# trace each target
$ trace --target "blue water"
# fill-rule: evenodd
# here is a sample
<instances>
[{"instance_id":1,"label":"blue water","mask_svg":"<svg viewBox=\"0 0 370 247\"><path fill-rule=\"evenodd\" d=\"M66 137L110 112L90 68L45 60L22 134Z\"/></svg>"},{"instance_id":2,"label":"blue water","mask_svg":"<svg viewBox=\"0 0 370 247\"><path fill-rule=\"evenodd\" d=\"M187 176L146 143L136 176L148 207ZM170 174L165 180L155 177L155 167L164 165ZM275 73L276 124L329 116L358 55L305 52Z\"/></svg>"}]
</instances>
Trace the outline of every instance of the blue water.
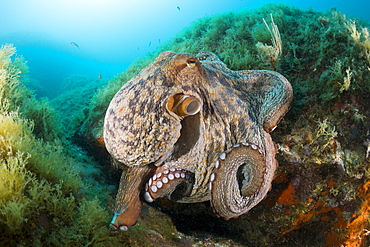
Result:
<instances>
[{"instance_id":1,"label":"blue water","mask_svg":"<svg viewBox=\"0 0 370 247\"><path fill-rule=\"evenodd\" d=\"M44 89L39 95L53 98L62 92L58 89L65 78L72 74L82 74L95 79L100 74L105 80L125 70L129 64L137 58L143 56L170 39L177 33L197 19L206 16L229 11L239 11L245 8L256 8L268 2L277 2L291 5L304 9L310 8L314 10L323 11L329 10L334 7L348 16L353 16L370 22L370 0L364 0L341 1L317 0L308 2L287 0L283 1L221 0L130 0L107 0L101 1L79 0L0 0L0 44L9 43L14 43L18 50L18 54L23 55L28 62L31 79L40 83ZM75 42L80 48L75 47L71 42Z\"/></svg>"}]
</instances>

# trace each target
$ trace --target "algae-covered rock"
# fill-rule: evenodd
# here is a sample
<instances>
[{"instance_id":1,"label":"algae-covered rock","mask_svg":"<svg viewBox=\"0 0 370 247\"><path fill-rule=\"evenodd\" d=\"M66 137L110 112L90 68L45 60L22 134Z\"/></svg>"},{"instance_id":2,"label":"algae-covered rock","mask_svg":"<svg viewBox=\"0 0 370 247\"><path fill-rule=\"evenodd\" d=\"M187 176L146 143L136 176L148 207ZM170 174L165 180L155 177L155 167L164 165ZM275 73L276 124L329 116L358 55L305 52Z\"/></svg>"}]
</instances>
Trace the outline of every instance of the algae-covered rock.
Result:
<instances>
[{"instance_id":1,"label":"algae-covered rock","mask_svg":"<svg viewBox=\"0 0 370 247\"><path fill-rule=\"evenodd\" d=\"M197 21L155 52L133 64L130 68L98 91L93 100L81 133L90 140L101 137L102 122L108 103L122 85L134 76L162 51L167 50L196 54L202 51L214 52L232 69L264 69L275 70L288 78L294 87L295 102L290 111L273 134L273 139L277 142L279 167L271 190L266 199L248 213L238 218L227 221L216 218L209 210L207 203L181 206L164 201L156 205L169 214L178 228L190 236L202 231L214 237L219 233L219 229L225 229L224 234L229 238L249 246L369 246L369 207L370 199L369 184L370 168L369 164L370 146L369 125L370 109L370 39L367 24L359 20L350 19L341 13L334 10L325 12L305 11L281 5L267 5L255 10L246 10L239 13L228 13L204 18ZM281 45L281 50L277 55L273 49L280 49L277 45Z\"/></svg>"}]
</instances>

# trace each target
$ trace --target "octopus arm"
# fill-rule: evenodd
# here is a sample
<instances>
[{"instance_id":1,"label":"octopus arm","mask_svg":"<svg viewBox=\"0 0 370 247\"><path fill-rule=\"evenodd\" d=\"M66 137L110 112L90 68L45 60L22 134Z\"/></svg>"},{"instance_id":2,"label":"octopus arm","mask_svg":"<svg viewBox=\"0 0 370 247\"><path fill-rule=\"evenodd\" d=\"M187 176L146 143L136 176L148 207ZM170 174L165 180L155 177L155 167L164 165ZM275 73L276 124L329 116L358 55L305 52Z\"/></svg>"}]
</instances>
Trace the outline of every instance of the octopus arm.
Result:
<instances>
[{"instance_id":1,"label":"octopus arm","mask_svg":"<svg viewBox=\"0 0 370 247\"><path fill-rule=\"evenodd\" d=\"M126 171L122 173L119 190L117 196L114 215L110 226L112 231L121 230L127 230L129 226L135 225L140 214L142 206L142 203L140 199L140 192L142 191L144 178L148 176L152 173L154 168L150 168L149 166L142 167L135 166L131 167L128 167Z\"/></svg>"},{"instance_id":2,"label":"octopus arm","mask_svg":"<svg viewBox=\"0 0 370 247\"><path fill-rule=\"evenodd\" d=\"M251 71L243 71L237 72L241 79L236 81L240 82L234 87L241 92L241 97L250 105L249 110L252 119L262 126L267 133L273 131L281 119L289 109L294 97L293 96L293 90L291 85L287 79L277 72L264 70L255 70Z\"/></svg>"},{"instance_id":3,"label":"octopus arm","mask_svg":"<svg viewBox=\"0 0 370 247\"><path fill-rule=\"evenodd\" d=\"M231 150L221 155L211 177L210 189L211 193L211 204L216 214L226 219L235 218L247 212L265 198L266 195L270 189L275 170L277 166L277 162L274 157L276 152L275 146L269 134L263 131L265 147L259 147L253 144L245 142L234 146Z\"/></svg>"}]
</instances>

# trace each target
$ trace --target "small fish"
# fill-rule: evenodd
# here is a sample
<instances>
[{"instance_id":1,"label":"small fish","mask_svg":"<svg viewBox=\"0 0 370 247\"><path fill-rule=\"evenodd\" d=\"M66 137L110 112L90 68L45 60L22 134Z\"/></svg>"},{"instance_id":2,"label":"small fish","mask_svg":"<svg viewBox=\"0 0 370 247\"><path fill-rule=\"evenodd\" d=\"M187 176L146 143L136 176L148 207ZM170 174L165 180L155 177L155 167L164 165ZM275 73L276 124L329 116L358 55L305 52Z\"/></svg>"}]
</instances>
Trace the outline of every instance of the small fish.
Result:
<instances>
[{"instance_id":1,"label":"small fish","mask_svg":"<svg viewBox=\"0 0 370 247\"><path fill-rule=\"evenodd\" d=\"M69 43L74 46L75 46L80 49L80 48L77 43L73 42Z\"/></svg>"},{"instance_id":2,"label":"small fish","mask_svg":"<svg viewBox=\"0 0 370 247\"><path fill-rule=\"evenodd\" d=\"M161 43L161 41L162 40L158 39L158 43Z\"/></svg>"},{"instance_id":3,"label":"small fish","mask_svg":"<svg viewBox=\"0 0 370 247\"><path fill-rule=\"evenodd\" d=\"M178 6L177 7L177 8L180 12L180 7Z\"/></svg>"},{"instance_id":4,"label":"small fish","mask_svg":"<svg viewBox=\"0 0 370 247\"><path fill-rule=\"evenodd\" d=\"M149 42L148 47L152 46L151 45L151 42Z\"/></svg>"},{"instance_id":5,"label":"small fish","mask_svg":"<svg viewBox=\"0 0 370 247\"><path fill-rule=\"evenodd\" d=\"M103 77L101 76L103 75L99 74L96 76L100 79Z\"/></svg>"}]
</instances>

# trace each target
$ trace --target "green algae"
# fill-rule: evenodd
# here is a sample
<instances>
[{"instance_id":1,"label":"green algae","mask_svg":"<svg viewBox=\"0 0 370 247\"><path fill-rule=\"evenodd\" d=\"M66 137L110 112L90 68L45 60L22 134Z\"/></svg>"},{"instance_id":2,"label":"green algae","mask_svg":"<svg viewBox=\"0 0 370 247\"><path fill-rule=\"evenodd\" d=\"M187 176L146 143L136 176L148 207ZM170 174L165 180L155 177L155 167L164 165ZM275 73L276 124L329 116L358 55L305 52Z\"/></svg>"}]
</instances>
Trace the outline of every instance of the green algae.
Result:
<instances>
[{"instance_id":1,"label":"green algae","mask_svg":"<svg viewBox=\"0 0 370 247\"><path fill-rule=\"evenodd\" d=\"M109 215L105 202L102 206L102 198L109 202L107 192L101 191L100 201L94 198L94 194L90 192L82 193L82 191L92 187L90 183L85 181L79 174L80 168L85 161L78 156L83 156L83 153L77 154L68 141L62 137L61 128L57 121L53 121L55 111L46 100L37 100L31 91L26 88L22 82L22 78L26 76L26 66L19 57L12 59L16 51L12 45L8 44L2 46L0 50L0 163L0 189L1 193L0 204L0 240L3 245L10 246L37 246L52 245L56 246L83 245L108 246L113 244L115 239L108 235L109 231L106 224L109 219Z\"/></svg>"},{"instance_id":2,"label":"green algae","mask_svg":"<svg viewBox=\"0 0 370 247\"><path fill-rule=\"evenodd\" d=\"M77 74L72 74L64 79L61 88L62 93L56 98L51 101L52 106L54 107L59 114L61 122L63 126L64 136L69 138L73 137L74 133L80 126L83 119L79 119L84 116L84 112L90 103L97 89L106 83L106 81L101 79L91 77Z\"/></svg>"}]
</instances>

